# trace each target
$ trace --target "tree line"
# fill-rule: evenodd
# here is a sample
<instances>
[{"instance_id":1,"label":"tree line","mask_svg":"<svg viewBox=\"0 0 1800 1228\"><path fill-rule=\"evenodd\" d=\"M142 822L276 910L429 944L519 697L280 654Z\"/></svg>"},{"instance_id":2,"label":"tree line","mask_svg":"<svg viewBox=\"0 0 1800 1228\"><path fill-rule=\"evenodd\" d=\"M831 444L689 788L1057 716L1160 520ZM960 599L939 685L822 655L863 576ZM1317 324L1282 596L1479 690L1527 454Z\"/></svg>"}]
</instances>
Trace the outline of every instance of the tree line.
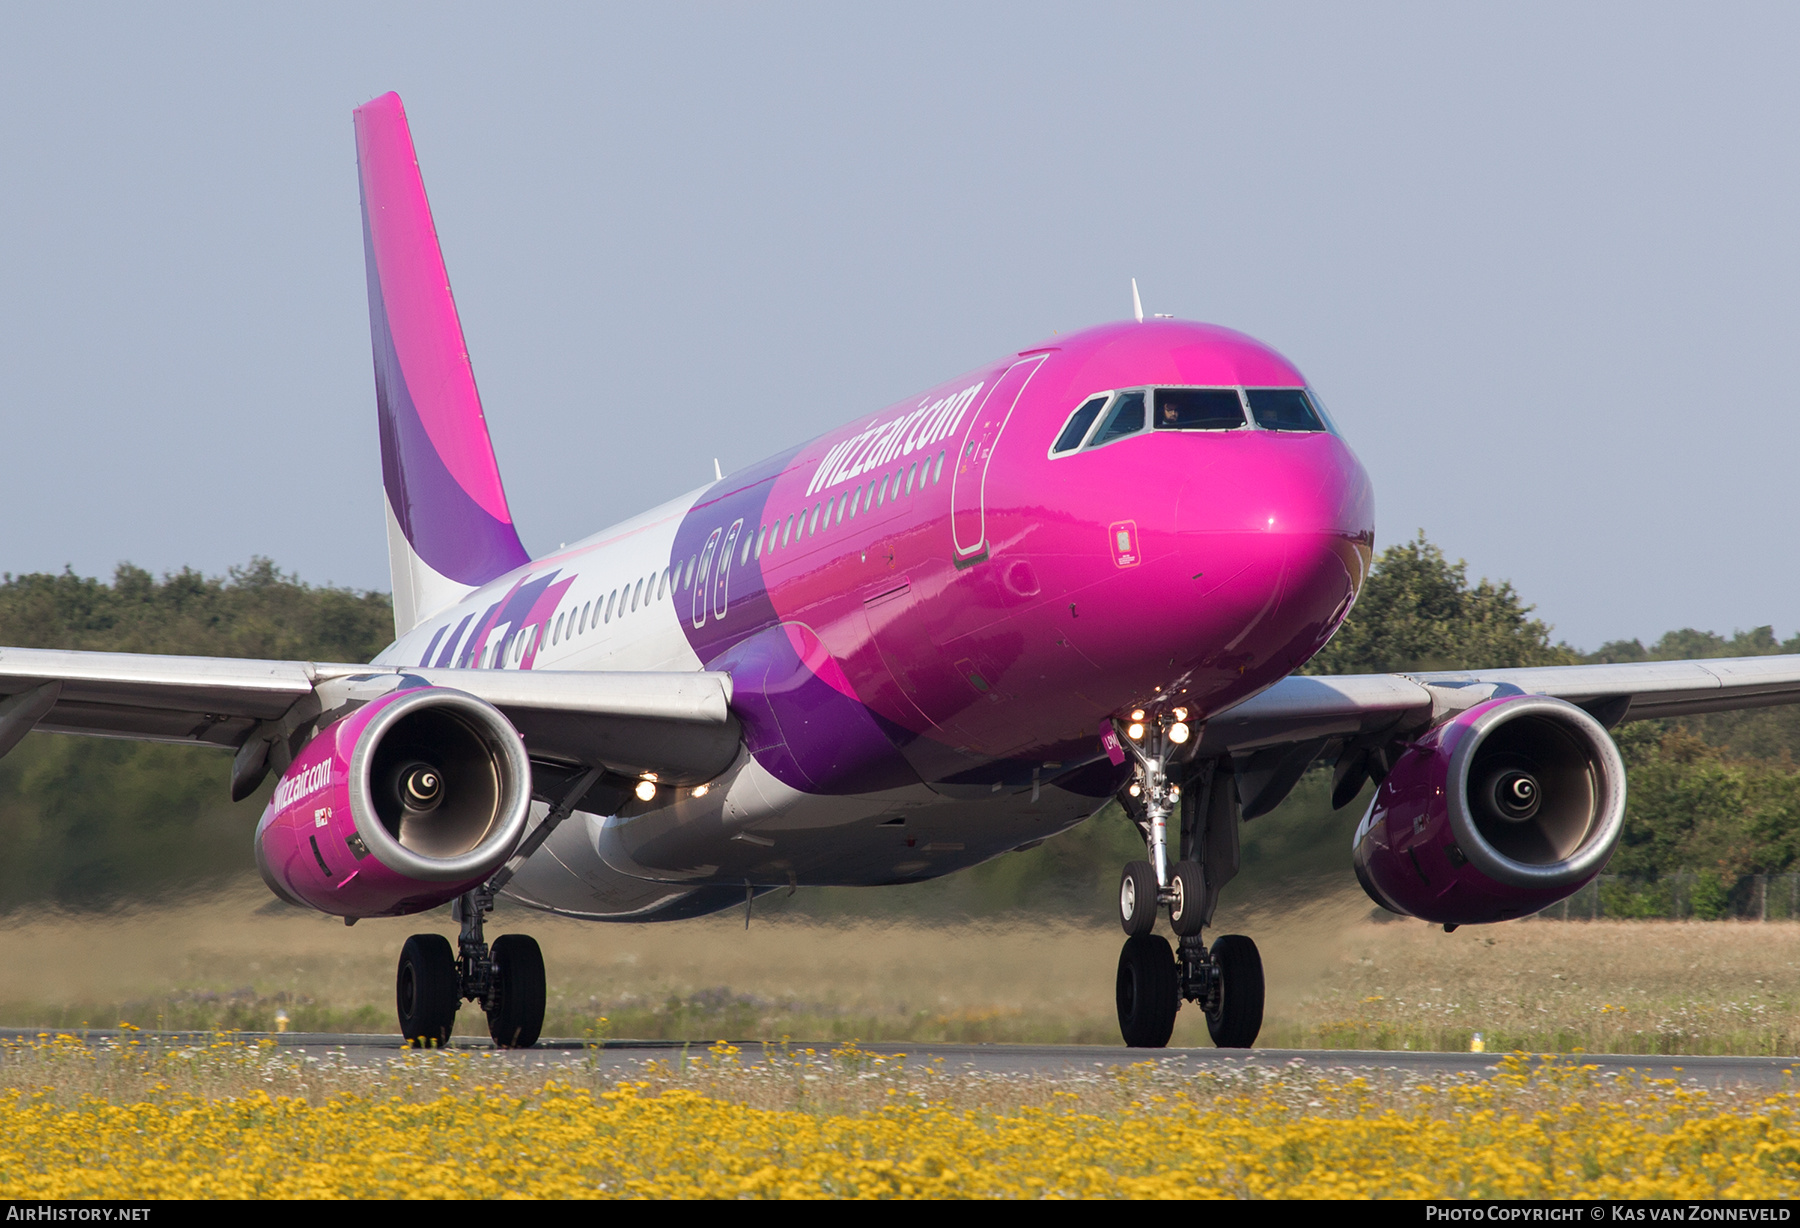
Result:
<instances>
[{"instance_id":1,"label":"tree line","mask_svg":"<svg viewBox=\"0 0 1800 1228\"><path fill-rule=\"evenodd\" d=\"M33 734L0 764L0 910L43 903L79 908L104 908L196 889L254 871L249 839L263 796L234 805L227 798L228 755L204 748ZM0 575L0 646L366 662L391 639L392 615L387 594L307 584L259 558L214 578L188 569L159 577L124 563L108 582L71 574ZM1642 884L1680 873L1704 875L1707 898L1727 901L1755 876L1800 873L1800 706L1623 725L1614 731L1630 774L1626 832L1608 872ZM1670 631L1652 644L1617 640L1585 653L1560 642L1509 583L1477 580L1422 535L1381 552L1350 620L1306 672L1328 674L1656 660L1800 652L1800 635L1782 642L1768 626L1723 635L1689 629ZM937 883L886 889L806 893L771 910L987 913L1028 904L1096 916L1108 914L1118 865L1142 850L1123 817L1105 813L1068 834ZM1368 797L1333 813L1317 773L1278 811L1246 826L1242 893L1349 879L1347 842Z\"/></svg>"}]
</instances>

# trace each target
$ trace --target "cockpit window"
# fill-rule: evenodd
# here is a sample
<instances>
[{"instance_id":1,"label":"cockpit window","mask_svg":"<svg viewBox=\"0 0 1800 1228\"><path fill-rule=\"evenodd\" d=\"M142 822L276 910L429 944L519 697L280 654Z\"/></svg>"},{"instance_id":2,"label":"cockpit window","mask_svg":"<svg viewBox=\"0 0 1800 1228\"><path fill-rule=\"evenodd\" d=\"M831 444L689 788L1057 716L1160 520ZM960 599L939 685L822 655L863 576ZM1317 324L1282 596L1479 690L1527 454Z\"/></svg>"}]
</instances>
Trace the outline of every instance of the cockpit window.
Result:
<instances>
[{"instance_id":1,"label":"cockpit window","mask_svg":"<svg viewBox=\"0 0 1800 1228\"><path fill-rule=\"evenodd\" d=\"M1143 430L1145 423L1145 404L1146 394L1142 391L1119 393L1105 423L1093 439L1093 447Z\"/></svg>"},{"instance_id":2,"label":"cockpit window","mask_svg":"<svg viewBox=\"0 0 1800 1228\"><path fill-rule=\"evenodd\" d=\"M1319 432L1326 429L1304 390L1296 388L1260 389L1246 389L1246 395L1258 425L1266 430Z\"/></svg>"},{"instance_id":3,"label":"cockpit window","mask_svg":"<svg viewBox=\"0 0 1800 1228\"><path fill-rule=\"evenodd\" d=\"M1155 428L1161 430L1229 430L1245 425L1244 411L1236 388L1177 388L1157 390L1155 394Z\"/></svg>"},{"instance_id":4,"label":"cockpit window","mask_svg":"<svg viewBox=\"0 0 1800 1228\"><path fill-rule=\"evenodd\" d=\"M1109 394L1103 394L1086 400L1073 414L1052 449L1053 455L1078 448L1095 419L1106 404Z\"/></svg>"}]
</instances>

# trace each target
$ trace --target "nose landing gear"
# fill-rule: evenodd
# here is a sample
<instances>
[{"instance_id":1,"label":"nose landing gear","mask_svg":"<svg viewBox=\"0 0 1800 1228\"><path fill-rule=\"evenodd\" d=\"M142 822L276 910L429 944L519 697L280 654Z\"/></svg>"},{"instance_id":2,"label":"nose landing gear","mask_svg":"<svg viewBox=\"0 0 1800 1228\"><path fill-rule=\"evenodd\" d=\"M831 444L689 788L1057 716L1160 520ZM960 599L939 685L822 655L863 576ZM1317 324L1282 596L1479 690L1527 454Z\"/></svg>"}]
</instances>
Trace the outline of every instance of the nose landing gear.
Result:
<instances>
[{"instance_id":1,"label":"nose landing gear","mask_svg":"<svg viewBox=\"0 0 1800 1228\"><path fill-rule=\"evenodd\" d=\"M1223 935L1208 948L1201 935L1216 910L1220 890L1238 871L1240 806L1227 759L1180 765L1172 762L1194 735L1185 725L1186 712L1177 709L1155 718L1138 711L1120 741L1136 761L1136 771L1119 799L1145 839L1149 859L1126 864L1120 880L1120 919L1127 936L1118 965L1116 1001L1121 1032L1128 1047L1166 1047L1183 1000L1197 1003L1205 1013L1211 1038L1221 1048L1250 1048L1261 1028L1265 979L1255 942L1243 935ZM1159 909L1166 905L1179 950L1152 932ZM1178 811L1178 858L1170 864L1167 820ZM1183 784L1171 780L1171 768L1184 773Z\"/></svg>"}]
</instances>

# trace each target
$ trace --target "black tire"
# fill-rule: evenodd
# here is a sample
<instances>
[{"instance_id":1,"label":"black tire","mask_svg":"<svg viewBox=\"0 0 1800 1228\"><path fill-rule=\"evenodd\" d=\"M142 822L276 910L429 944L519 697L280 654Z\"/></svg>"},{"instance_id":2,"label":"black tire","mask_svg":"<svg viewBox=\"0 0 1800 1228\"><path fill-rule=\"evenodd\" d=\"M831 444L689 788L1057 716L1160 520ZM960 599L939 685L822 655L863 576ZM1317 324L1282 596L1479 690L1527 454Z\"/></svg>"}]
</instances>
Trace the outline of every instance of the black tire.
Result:
<instances>
[{"instance_id":1,"label":"black tire","mask_svg":"<svg viewBox=\"0 0 1800 1228\"><path fill-rule=\"evenodd\" d=\"M496 939L490 951L494 966L493 1001L487 1016L490 1035L497 1047L517 1049L532 1047L540 1037L546 1005L546 979L544 961L538 944L529 935L509 934Z\"/></svg>"},{"instance_id":2,"label":"black tire","mask_svg":"<svg viewBox=\"0 0 1800 1228\"><path fill-rule=\"evenodd\" d=\"M444 936L433 934L420 934L409 937L403 947L398 966L396 988L398 1017L403 1036L413 1047L441 1047L448 1043L461 1000L460 979L452 949Z\"/></svg>"},{"instance_id":3,"label":"black tire","mask_svg":"<svg viewBox=\"0 0 1800 1228\"><path fill-rule=\"evenodd\" d=\"M1171 926L1177 934L1184 937L1198 935L1204 926L1205 881L1204 870L1198 862L1187 860L1176 863L1171 872L1171 898L1169 912Z\"/></svg>"},{"instance_id":4,"label":"black tire","mask_svg":"<svg viewBox=\"0 0 1800 1228\"><path fill-rule=\"evenodd\" d=\"M1176 963L1169 942L1159 935L1135 935L1126 940L1121 951L1116 984L1116 1004L1121 1031L1125 1044L1134 1048L1162 1048L1168 1044L1180 1004Z\"/></svg>"},{"instance_id":5,"label":"black tire","mask_svg":"<svg viewBox=\"0 0 1800 1228\"><path fill-rule=\"evenodd\" d=\"M1223 935L1212 945L1211 954L1219 971L1221 983L1215 1006L1207 1011L1208 1028L1215 1045L1221 1048L1250 1048L1258 1035L1263 1018L1265 985L1262 962L1256 944L1244 935Z\"/></svg>"},{"instance_id":6,"label":"black tire","mask_svg":"<svg viewBox=\"0 0 1800 1228\"><path fill-rule=\"evenodd\" d=\"M1158 906L1158 886L1153 869L1147 861L1132 861L1123 868L1120 889L1120 918L1125 934L1133 936L1148 935L1154 927Z\"/></svg>"}]
</instances>

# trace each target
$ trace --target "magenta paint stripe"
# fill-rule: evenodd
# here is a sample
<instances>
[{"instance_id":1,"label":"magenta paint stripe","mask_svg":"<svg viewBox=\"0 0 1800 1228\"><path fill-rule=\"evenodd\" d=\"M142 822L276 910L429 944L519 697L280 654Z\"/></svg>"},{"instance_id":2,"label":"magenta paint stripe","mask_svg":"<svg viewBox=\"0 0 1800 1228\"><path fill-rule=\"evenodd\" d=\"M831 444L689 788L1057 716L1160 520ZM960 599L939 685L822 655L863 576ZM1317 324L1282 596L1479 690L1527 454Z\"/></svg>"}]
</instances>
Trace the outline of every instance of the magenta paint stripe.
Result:
<instances>
[{"instance_id":1,"label":"magenta paint stripe","mask_svg":"<svg viewBox=\"0 0 1800 1228\"><path fill-rule=\"evenodd\" d=\"M416 554L435 571L455 581L473 586L483 584L529 562L529 558L510 520L498 520L480 506L446 468L442 457L428 436L393 345L382 288L371 267L368 290L384 486L396 520ZM365 253L373 265L372 248ZM365 240L369 235L365 210Z\"/></svg>"},{"instance_id":2,"label":"magenta paint stripe","mask_svg":"<svg viewBox=\"0 0 1800 1228\"><path fill-rule=\"evenodd\" d=\"M427 434L447 470L469 498L497 522L512 523L401 99L391 92L355 110L355 123L368 244L386 307L393 344Z\"/></svg>"}]
</instances>

